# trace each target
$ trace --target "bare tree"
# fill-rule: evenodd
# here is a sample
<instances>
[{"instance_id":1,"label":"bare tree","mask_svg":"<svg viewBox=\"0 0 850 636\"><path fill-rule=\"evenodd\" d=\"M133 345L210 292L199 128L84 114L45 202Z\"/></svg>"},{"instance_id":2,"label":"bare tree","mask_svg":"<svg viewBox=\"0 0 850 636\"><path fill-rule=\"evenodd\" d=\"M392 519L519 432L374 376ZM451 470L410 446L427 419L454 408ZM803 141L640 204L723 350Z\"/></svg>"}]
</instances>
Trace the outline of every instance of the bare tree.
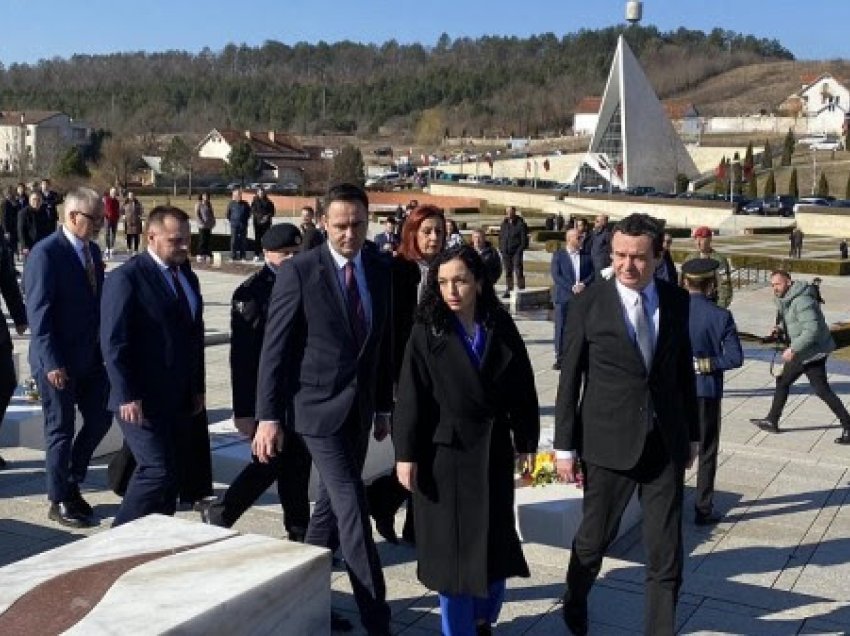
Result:
<instances>
[{"instance_id":1,"label":"bare tree","mask_svg":"<svg viewBox=\"0 0 850 636\"><path fill-rule=\"evenodd\" d=\"M102 155L100 165L104 172L117 184L126 185L133 169L139 161L141 156L141 150L139 144L133 139L126 137L112 137L105 141L102 148Z\"/></svg>"}]
</instances>

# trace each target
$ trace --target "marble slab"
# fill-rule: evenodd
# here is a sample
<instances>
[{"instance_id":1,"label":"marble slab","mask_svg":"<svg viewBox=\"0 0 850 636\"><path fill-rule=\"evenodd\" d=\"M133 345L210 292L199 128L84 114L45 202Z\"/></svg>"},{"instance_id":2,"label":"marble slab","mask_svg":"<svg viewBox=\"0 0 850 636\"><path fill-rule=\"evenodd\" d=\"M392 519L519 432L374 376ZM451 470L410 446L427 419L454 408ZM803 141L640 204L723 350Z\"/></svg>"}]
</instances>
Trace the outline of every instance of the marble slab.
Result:
<instances>
[{"instance_id":1,"label":"marble slab","mask_svg":"<svg viewBox=\"0 0 850 636\"><path fill-rule=\"evenodd\" d=\"M73 600L60 610L73 615L73 625L62 627L64 634L80 636L116 634L330 634L330 554L328 550L256 535L239 535L233 531L169 517L154 515L55 549L0 569L0 626L12 601L32 601L21 597L38 586L48 585L54 577L98 564L104 567L79 574L88 581L105 576L105 594L92 593L81 579L79 590L71 593ZM140 563L110 575L107 570L119 560L136 557ZM61 585L54 596L62 594ZM63 586L70 587L67 577Z\"/></svg>"},{"instance_id":2,"label":"marble slab","mask_svg":"<svg viewBox=\"0 0 850 636\"><path fill-rule=\"evenodd\" d=\"M537 543L562 548L570 548L574 537L582 518L583 491L572 484L552 484L540 487L523 486L515 491L516 514L518 531L523 541ZM641 520L641 510L636 493L630 501L623 515L617 537L618 538L635 526Z\"/></svg>"}]
</instances>

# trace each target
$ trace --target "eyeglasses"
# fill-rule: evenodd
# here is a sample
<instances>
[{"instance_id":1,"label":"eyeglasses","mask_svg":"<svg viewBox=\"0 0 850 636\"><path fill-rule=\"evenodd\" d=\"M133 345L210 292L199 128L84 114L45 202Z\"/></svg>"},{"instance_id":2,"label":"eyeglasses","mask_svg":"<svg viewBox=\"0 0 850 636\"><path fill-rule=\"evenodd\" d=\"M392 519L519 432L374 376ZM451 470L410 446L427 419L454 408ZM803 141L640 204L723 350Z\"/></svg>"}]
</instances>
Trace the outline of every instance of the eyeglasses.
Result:
<instances>
[{"instance_id":1,"label":"eyeglasses","mask_svg":"<svg viewBox=\"0 0 850 636\"><path fill-rule=\"evenodd\" d=\"M97 215L77 210L72 212L83 216L89 220L94 223L102 223L104 218L103 215Z\"/></svg>"}]
</instances>

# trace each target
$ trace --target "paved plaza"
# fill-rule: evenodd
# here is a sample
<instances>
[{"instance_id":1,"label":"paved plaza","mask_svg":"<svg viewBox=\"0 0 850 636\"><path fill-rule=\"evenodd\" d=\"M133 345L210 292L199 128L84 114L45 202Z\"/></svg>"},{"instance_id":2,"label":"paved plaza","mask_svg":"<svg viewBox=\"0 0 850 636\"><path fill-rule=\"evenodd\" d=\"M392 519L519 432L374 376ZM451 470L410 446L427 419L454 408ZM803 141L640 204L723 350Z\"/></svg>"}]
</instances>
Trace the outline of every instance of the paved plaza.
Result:
<instances>
[{"instance_id":1,"label":"paved plaza","mask_svg":"<svg viewBox=\"0 0 850 636\"><path fill-rule=\"evenodd\" d=\"M748 418L766 415L774 384L769 372L770 350L748 343L744 367L727 374L717 500L725 520L715 528L697 528L692 523L693 472L688 474L685 509L685 580L679 607L678 628L682 634L717 633L748 634L842 634L850 632L850 449L833 444L839 426L824 404L810 394L805 378L794 387L778 435L770 435L752 427ZM109 528L120 500L106 489L105 459L98 460L89 475L84 492L101 521L96 528L73 532L48 522L42 452L23 448L0 449L11 466L0 474L0 566ZM566 633L558 608L569 550L527 543L524 550L531 568L531 579L512 579L496 634L558 635ZM591 634L642 634L643 588L643 554L639 525L616 542L591 597ZM410 636L440 633L436 595L417 583L413 548L386 544L376 535L385 572L395 632ZM533 360L544 428L540 446L551 447L554 406L558 377L552 368L552 323L531 315L516 318ZM227 344L207 347L207 398L211 422L222 422L231 416ZM770 288L763 285L736 291L732 308L741 331L757 334L768 332L774 315ZM230 274L202 269L200 277L205 300L208 331L228 331L230 295L240 278ZM282 538L281 509L269 494L260 505L247 512L235 529ZM846 320L850 313L850 281L826 277L822 287L828 321ZM336 570L333 580L333 606L359 625L346 574ZM850 365L831 359L829 367L832 385L846 403L850 401ZM16 351L25 354L28 336L15 338ZM179 512L179 516L194 520L196 513ZM28 375L22 354L21 377Z\"/></svg>"}]
</instances>

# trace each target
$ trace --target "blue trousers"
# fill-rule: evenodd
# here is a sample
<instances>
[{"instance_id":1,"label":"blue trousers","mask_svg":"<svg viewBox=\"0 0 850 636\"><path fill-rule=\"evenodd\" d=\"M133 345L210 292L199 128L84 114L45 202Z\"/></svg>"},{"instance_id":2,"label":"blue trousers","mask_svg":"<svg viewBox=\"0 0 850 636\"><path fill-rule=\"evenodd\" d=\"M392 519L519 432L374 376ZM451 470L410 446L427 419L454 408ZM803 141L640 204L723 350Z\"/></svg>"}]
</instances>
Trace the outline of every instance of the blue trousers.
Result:
<instances>
[{"instance_id":1,"label":"blue trousers","mask_svg":"<svg viewBox=\"0 0 850 636\"><path fill-rule=\"evenodd\" d=\"M489 625L496 624L504 599L505 591L505 580L498 580L491 583L489 587L489 594L487 598L477 598L470 595L457 595L439 594L442 628L443 636L476 636L476 623L482 621Z\"/></svg>"}]
</instances>

